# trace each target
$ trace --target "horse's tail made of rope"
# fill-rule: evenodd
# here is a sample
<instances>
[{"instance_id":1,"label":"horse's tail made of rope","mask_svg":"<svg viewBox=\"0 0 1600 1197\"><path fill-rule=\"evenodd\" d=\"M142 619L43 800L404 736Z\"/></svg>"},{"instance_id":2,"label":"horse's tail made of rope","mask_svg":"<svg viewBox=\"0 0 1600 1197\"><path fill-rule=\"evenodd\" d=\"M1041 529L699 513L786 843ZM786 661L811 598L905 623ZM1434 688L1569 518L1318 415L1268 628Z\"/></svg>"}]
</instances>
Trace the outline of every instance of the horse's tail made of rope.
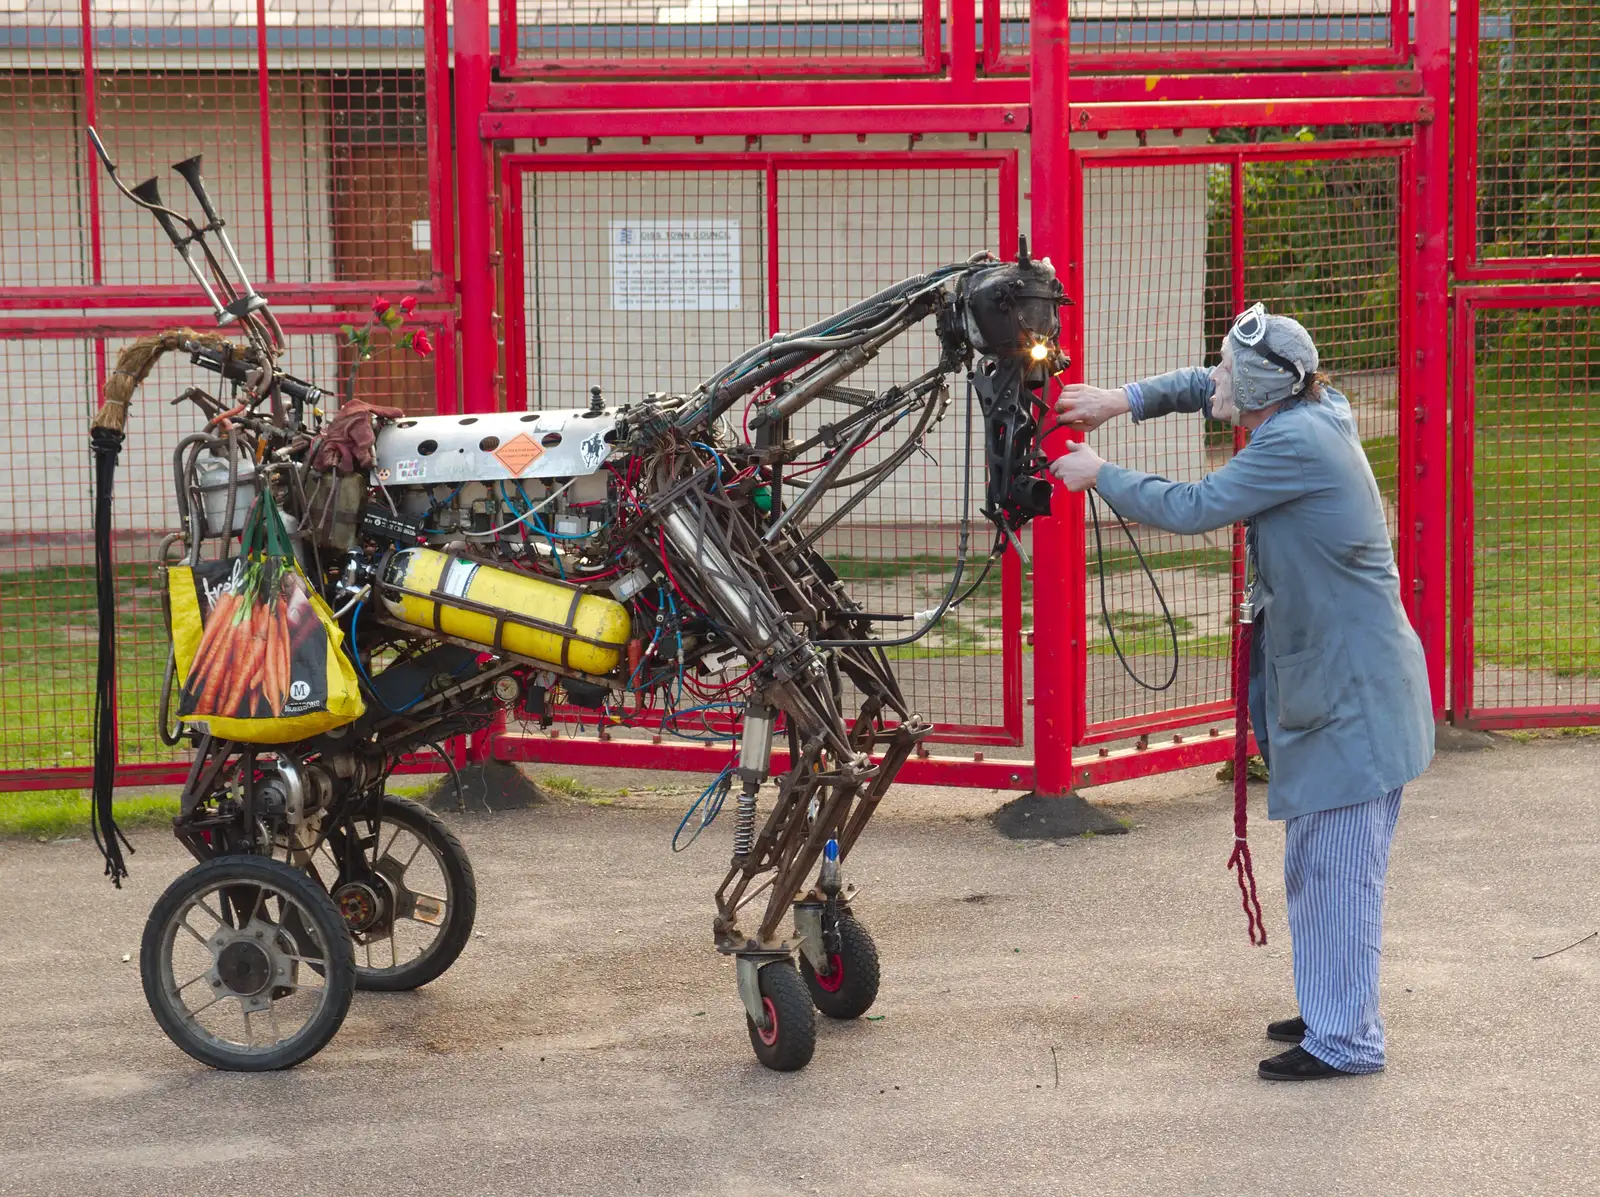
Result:
<instances>
[{"instance_id":1,"label":"horse's tail made of rope","mask_svg":"<svg viewBox=\"0 0 1600 1197\"><path fill-rule=\"evenodd\" d=\"M105 871L117 887L127 872L122 850L134 851L115 822L112 801L117 755L116 687L116 584L113 548L112 503L114 477L125 434L132 397L163 355L181 349L187 341L217 348L227 344L224 338L184 328L138 338L122 349L103 389L102 400L90 427L90 440L94 463L94 542L98 623L97 676L93 726L94 746L91 826L96 844L105 859Z\"/></svg>"}]
</instances>

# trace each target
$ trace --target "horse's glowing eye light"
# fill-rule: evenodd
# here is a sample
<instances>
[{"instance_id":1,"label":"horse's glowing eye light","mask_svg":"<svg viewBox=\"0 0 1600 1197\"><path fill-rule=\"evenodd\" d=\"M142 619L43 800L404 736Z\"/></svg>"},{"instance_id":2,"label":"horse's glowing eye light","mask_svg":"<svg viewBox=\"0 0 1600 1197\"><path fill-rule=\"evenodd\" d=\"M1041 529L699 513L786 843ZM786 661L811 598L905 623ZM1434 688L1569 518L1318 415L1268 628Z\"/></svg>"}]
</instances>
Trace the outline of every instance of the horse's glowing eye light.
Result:
<instances>
[{"instance_id":1,"label":"horse's glowing eye light","mask_svg":"<svg viewBox=\"0 0 1600 1197\"><path fill-rule=\"evenodd\" d=\"M1031 356L1034 361L1042 361L1049 355L1049 348L1047 344L1043 342L1036 342L1031 348L1030 352Z\"/></svg>"}]
</instances>

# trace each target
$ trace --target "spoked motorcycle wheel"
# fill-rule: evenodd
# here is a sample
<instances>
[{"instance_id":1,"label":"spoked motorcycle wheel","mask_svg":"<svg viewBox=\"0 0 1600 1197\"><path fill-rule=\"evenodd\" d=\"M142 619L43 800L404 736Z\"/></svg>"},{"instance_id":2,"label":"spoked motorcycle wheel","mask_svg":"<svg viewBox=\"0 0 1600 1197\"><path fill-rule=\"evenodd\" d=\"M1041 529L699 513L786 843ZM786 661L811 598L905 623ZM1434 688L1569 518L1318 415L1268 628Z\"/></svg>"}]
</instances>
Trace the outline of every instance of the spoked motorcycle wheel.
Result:
<instances>
[{"instance_id":1,"label":"spoked motorcycle wheel","mask_svg":"<svg viewBox=\"0 0 1600 1197\"><path fill-rule=\"evenodd\" d=\"M351 940L330 897L303 873L280 862L256 856L230 855L203 862L178 878L159 898L146 923L140 954L141 979L152 1013L170 1039L190 1056L214 1068L237 1071L267 1071L293 1067L321 1050L337 1031L347 1013L355 983Z\"/></svg>"},{"instance_id":2,"label":"spoked motorcycle wheel","mask_svg":"<svg viewBox=\"0 0 1600 1197\"><path fill-rule=\"evenodd\" d=\"M371 991L407 991L429 983L452 966L470 939L476 908L476 884L472 867L459 840L437 815L417 803L391 795L383 795L376 827L363 818L352 819L326 836L308 858L296 861L331 894L355 945L356 988Z\"/></svg>"}]
</instances>

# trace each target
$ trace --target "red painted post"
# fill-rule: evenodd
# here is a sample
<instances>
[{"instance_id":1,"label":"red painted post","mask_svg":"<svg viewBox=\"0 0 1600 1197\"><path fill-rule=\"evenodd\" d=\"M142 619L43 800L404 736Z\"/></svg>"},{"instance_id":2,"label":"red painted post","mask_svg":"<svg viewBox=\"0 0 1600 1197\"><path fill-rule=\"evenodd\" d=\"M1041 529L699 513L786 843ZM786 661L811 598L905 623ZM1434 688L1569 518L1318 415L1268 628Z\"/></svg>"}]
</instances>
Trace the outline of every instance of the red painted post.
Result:
<instances>
[{"instance_id":1,"label":"red painted post","mask_svg":"<svg viewBox=\"0 0 1600 1197\"><path fill-rule=\"evenodd\" d=\"M1417 430L1415 473L1400 483L1414 487L1416 521L1408 533L1415 536L1414 621L1425 651L1436 719L1445 715L1446 654L1448 386L1450 359L1448 333L1449 231L1451 185L1450 160L1450 0L1417 0L1416 54L1426 96L1433 100L1433 119L1418 126L1416 166L1416 291L1412 316L1415 335L1409 339L1415 361L1405 364L1414 369Z\"/></svg>"},{"instance_id":2,"label":"red painted post","mask_svg":"<svg viewBox=\"0 0 1600 1197\"><path fill-rule=\"evenodd\" d=\"M1052 517L1035 521L1033 540L1035 558L1034 727L1037 793L1060 796L1071 791L1075 711L1081 699L1074 684L1074 657L1084 646L1073 644L1072 596L1074 586L1081 606L1083 583L1083 501L1056 485ZM1051 257L1070 296L1081 292L1081 265L1073 257L1070 142L1068 98L1069 24L1067 0L1034 0L1031 24L1030 169L1032 254ZM1069 341L1068 350L1076 362L1081 359L1083 345Z\"/></svg>"},{"instance_id":3,"label":"red painted post","mask_svg":"<svg viewBox=\"0 0 1600 1197\"><path fill-rule=\"evenodd\" d=\"M256 26L261 185L262 189L264 276L266 282L276 282L276 269L272 174L270 103L270 85L268 67L266 0L256 0Z\"/></svg>"},{"instance_id":4,"label":"red painted post","mask_svg":"<svg viewBox=\"0 0 1600 1197\"><path fill-rule=\"evenodd\" d=\"M487 158L488 150L480 131L480 118L487 107L490 76L490 13L488 0L457 0L455 7L455 102L460 261L462 410L468 413L490 412L496 409L495 373L498 356L494 328L495 277L492 256L492 196ZM508 353L520 352L520 347L508 346Z\"/></svg>"}]
</instances>

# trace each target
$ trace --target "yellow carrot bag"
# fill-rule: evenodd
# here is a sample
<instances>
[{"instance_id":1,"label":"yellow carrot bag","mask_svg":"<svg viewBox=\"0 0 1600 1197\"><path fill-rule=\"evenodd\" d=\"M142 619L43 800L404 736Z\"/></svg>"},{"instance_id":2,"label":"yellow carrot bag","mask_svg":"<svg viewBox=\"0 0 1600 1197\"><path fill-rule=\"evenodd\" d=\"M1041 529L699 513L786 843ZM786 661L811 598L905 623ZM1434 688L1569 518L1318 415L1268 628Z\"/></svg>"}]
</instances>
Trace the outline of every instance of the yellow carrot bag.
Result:
<instances>
[{"instance_id":1,"label":"yellow carrot bag","mask_svg":"<svg viewBox=\"0 0 1600 1197\"><path fill-rule=\"evenodd\" d=\"M177 715L182 722L204 725L214 737L251 743L287 743L311 737L359 718L365 710L352 664L343 650L343 636L329 608L308 582L294 557L291 543L271 495L263 491L253 507L241 536L241 557L228 561L169 567L168 582L176 672L181 686Z\"/></svg>"}]
</instances>

